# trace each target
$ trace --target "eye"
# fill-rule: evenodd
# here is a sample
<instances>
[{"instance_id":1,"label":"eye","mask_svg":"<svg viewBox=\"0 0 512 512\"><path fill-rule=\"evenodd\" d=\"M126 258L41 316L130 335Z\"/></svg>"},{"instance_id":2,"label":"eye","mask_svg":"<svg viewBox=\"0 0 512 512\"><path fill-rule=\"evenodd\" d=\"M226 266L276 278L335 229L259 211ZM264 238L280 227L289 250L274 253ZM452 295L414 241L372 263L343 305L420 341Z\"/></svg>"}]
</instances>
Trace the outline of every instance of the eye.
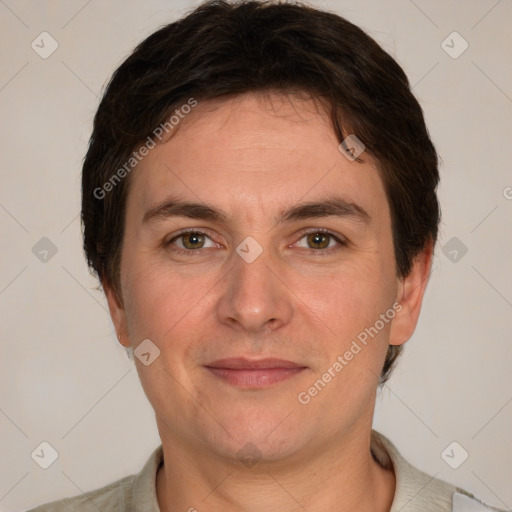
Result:
<instances>
[{"instance_id":1,"label":"eye","mask_svg":"<svg viewBox=\"0 0 512 512\"><path fill-rule=\"evenodd\" d=\"M177 252L188 252L201 249L219 246L204 232L199 230L189 230L182 232L168 241L165 245L178 247Z\"/></svg>"},{"instance_id":2,"label":"eye","mask_svg":"<svg viewBox=\"0 0 512 512\"><path fill-rule=\"evenodd\" d=\"M201 230L196 229L192 230L185 230L174 236L164 245L171 246L176 253L183 254L190 254L200 249L217 248L221 246L213 241L209 235ZM340 237L326 230L320 229L315 229L303 234L299 240L294 246L315 251L328 252L346 244Z\"/></svg>"},{"instance_id":3,"label":"eye","mask_svg":"<svg viewBox=\"0 0 512 512\"><path fill-rule=\"evenodd\" d=\"M321 229L316 229L304 234L296 245L298 247L309 249L322 251L327 249L331 249L336 247L345 245L345 242L329 231ZM305 242L301 243L304 239Z\"/></svg>"}]
</instances>

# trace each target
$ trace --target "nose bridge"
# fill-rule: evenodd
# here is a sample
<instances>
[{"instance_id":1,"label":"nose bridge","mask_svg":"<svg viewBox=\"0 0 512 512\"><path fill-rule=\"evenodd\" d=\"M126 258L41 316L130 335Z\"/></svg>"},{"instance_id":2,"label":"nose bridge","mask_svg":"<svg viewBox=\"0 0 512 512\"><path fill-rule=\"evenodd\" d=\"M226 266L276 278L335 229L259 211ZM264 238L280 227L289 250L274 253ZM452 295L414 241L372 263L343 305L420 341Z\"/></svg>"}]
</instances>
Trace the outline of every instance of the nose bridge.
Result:
<instances>
[{"instance_id":1,"label":"nose bridge","mask_svg":"<svg viewBox=\"0 0 512 512\"><path fill-rule=\"evenodd\" d=\"M219 321L250 331L257 331L268 327L276 328L288 322L291 317L291 305L286 289L277 277L278 271L271 257L271 253L252 238L248 237L237 247L236 252L233 256L233 265L226 277L226 285L218 305Z\"/></svg>"}]
</instances>

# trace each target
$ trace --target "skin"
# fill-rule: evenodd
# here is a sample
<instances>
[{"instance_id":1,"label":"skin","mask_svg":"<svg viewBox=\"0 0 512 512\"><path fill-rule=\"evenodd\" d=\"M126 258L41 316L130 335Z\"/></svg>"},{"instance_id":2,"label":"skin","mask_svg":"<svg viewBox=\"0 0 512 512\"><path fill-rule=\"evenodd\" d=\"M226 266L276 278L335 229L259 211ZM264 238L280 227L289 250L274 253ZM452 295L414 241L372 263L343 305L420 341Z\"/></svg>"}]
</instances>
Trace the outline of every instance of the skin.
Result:
<instances>
[{"instance_id":1,"label":"skin","mask_svg":"<svg viewBox=\"0 0 512 512\"><path fill-rule=\"evenodd\" d=\"M390 511L395 488L395 472L381 468L370 455L370 437L378 379L389 344L401 345L411 337L417 322L431 264L432 245L428 243L405 280L396 276L389 206L375 162L365 151L362 165L342 155L326 114L311 100L277 94L263 96L250 93L222 102L202 102L185 118L169 141L154 148L131 175L121 260L121 301L104 281L111 316L123 344L134 348L148 338L160 349L160 356L147 366L134 358L142 385L154 409L166 461L157 476L157 494L161 512L194 510L224 511ZM227 357L265 358L274 357L299 363L307 368L291 378L264 389L242 389L227 383L203 368L208 362ZM360 332L373 325L396 301L402 306L395 316L306 406L298 402L298 393L308 390L349 347ZM370 215L369 223L350 216L330 216L275 222L280 213L305 201L323 201L335 195L361 207ZM227 212L225 222L174 216L143 222L144 214L170 197L207 204ZM235 248L250 235L264 251L250 264L241 258ZM236 455L248 442L255 446L261 459L254 465L244 465ZM328 230L345 243L328 236L317 243L303 231ZM207 229L205 238L178 237L180 229Z\"/></svg>"}]
</instances>

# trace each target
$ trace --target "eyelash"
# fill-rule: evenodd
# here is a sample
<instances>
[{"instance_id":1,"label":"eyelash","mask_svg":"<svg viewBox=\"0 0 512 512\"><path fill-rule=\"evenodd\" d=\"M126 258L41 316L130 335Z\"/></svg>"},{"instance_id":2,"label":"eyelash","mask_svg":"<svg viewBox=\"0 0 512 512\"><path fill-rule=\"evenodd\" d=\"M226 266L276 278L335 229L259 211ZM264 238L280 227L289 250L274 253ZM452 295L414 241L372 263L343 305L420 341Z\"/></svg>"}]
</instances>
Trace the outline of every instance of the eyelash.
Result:
<instances>
[{"instance_id":1,"label":"eyelash","mask_svg":"<svg viewBox=\"0 0 512 512\"><path fill-rule=\"evenodd\" d=\"M311 234L321 233L329 236L336 241L339 245L335 247L331 247L323 249L305 249L318 254L322 253L325 254L329 254L333 251L340 249L340 247L346 246L346 241L328 230L323 228L317 228L315 229L311 229L307 231L301 232L298 241ZM210 233L199 228L193 229L185 229L181 231L168 241L163 244L166 246L172 246L173 242L188 234L198 234L206 236L211 239ZM177 254L191 256L196 252L200 252L200 249L185 249L173 248L172 250Z\"/></svg>"}]
</instances>

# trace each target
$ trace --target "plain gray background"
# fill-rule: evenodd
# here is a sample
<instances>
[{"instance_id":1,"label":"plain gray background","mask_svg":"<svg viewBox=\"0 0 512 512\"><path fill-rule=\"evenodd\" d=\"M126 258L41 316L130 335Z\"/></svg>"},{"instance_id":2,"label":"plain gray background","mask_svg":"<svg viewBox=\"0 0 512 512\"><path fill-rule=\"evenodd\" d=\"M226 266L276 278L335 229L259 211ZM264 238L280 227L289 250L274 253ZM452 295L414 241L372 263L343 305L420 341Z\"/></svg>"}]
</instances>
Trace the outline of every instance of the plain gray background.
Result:
<instances>
[{"instance_id":1,"label":"plain gray background","mask_svg":"<svg viewBox=\"0 0 512 512\"><path fill-rule=\"evenodd\" d=\"M179 17L199 2L159 0L148 1L100 0L36 1L0 0L0 31L2 38L0 89L0 128L1 154L0 221L2 240L0 275L1 347L0 396L0 511L19 511L56 498L79 494L139 471L152 450L160 443L152 410L140 386L134 366L116 340L104 299L87 270L82 252L79 217L81 165L99 98L110 75L137 43L162 25ZM512 7L511 0L435 1L408 0L376 1L310 1L340 14L367 30L403 67L423 108L433 140L442 158L440 195L443 217L434 265L420 321L395 374L379 395L374 427L389 437L411 463L434 476L462 486L490 504L512 509L512 314L512 177L511 168L512 104L511 37ZM51 444L60 456L48 469L41 469L30 456L43 440ZM467 461L453 470L440 455L454 440L469 454ZM45 60L30 46L45 30L58 42L58 49ZM40 253L47 237L58 252ZM452 459L461 458L461 448L456 447Z\"/></svg>"}]
</instances>

